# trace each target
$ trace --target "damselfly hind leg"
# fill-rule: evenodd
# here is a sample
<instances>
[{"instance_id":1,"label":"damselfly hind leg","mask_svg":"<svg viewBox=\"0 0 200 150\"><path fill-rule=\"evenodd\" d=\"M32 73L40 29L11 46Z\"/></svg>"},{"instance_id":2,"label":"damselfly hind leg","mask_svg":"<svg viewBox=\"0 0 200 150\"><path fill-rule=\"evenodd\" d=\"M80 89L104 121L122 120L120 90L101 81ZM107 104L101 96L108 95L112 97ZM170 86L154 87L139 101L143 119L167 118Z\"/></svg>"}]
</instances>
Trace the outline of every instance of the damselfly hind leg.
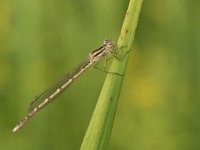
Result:
<instances>
[{"instance_id":1,"label":"damselfly hind leg","mask_svg":"<svg viewBox=\"0 0 200 150\"><path fill-rule=\"evenodd\" d=\"M123 76L125 75L115 72L108 71L111 61L109 61L113 59L113 57L108 58L106 55L104 58L103 58L98 62L94 65L94 68L105 73L109 73L121 76ZM103 62L103 67L99 67L101 62Z\"/></svg>"},{"instance_id":2,"label":"damselfly hind leg","mask_svg":"<svg viewBox=\"0 0 200 150\"><path fill-rule=\"evenodd\" d=\"M101 59L104 59L103 70L101 67L97 67L99 66L99 64L103 61L101 60L94 65L94 68L103 72L108 73L115 74L120 76L124 76L124 75L117 72L111 72L107 70L109 69L105 67L110 65L108 65L109 60L113 59L114 58L120 61L121 60L123 60L130 52L130 50L129 50L126 52L122 54L123 51L121 50L128 47L127 46L123 46L123 47L117 49L116 47L111 50L109 54L112 56L108 58L108 55L107 55Z\"/></svg>"},{"instance_id":3,"label":"damselfly hind leg","mask_svg":"<svg viewBox=\"0 0 200 150\"><path fill-rule=\"evenodd\" d=\"M124 51L122 50L127 48L127 46L121 46L123 47L115 48L115 52L113 53L113 57L114 57L119 60L122 60L130 53L131 49L127 50L129 51L123 52Z\"/></svg>"}]
</instances>

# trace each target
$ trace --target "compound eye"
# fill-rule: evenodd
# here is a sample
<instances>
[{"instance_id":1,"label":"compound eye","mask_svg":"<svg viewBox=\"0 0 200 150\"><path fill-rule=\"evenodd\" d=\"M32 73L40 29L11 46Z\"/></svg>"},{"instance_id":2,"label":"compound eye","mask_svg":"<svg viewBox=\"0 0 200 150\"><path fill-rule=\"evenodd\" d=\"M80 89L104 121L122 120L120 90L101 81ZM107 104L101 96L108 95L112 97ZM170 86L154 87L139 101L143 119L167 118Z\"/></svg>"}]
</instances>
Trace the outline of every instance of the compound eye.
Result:
<instances>
[{"instance_id":1,"label":"compound eye","mask_svg":"<svg viewBox=\"0 0 200 150\"><path fill-rule=\"evenodd\" d=\"M103 43L104 46L111 47L113 46L113 44L111 40L105 40Z\"/></svg>"},{"instance_id":2,"label":"compound eye","mask_svg":"<svg viewBox=\"0 0 200 150\"><path fill-rule=\"evenodd\" d=\"M106 40L104 40L103 45L107 45L108 41Z\"/></svg>"},{"instance_id":3,"label":"compound eye","mask_svg":"<svg viewBox=\"0 0 200 150\"><path fill-rule=\"evenodd\" d=\"M112 47L113 46L112 42L110 42L108 43L109 47Z\"/></svg>"}]
</instances>

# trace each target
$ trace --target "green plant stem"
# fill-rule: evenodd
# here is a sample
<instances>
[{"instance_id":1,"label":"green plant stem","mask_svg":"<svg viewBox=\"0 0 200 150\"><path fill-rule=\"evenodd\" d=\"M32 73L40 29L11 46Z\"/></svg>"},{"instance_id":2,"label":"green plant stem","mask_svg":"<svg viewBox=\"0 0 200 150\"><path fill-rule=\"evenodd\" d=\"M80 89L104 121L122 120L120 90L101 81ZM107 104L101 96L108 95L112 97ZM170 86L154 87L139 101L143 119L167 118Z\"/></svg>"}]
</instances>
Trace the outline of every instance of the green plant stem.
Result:
<instances>
[{"instance_id":1,"label":"green plant stem","mask_svg":"<svg viewBox=\"0 0 200 150\"><path fill-rule=\"evenodd\" d=\"M120 76L115 74L108 74L105 81L97 103L91 120L81 146L81 150L104 150L107 146L109 142L111 133L116 112L118 101L123 80L124 76ZM139 15L143 0L130 0L128 8L118 41L116 45L116 51L120 51L120 55L125 56L122 60L114 59L111 66L109 71L112 72L116 72L120 74L124 74L125 72L128 60L128 56L130 49L131 46L134 39L135 31L137 26Z\"/></svg>"}]
</instances>

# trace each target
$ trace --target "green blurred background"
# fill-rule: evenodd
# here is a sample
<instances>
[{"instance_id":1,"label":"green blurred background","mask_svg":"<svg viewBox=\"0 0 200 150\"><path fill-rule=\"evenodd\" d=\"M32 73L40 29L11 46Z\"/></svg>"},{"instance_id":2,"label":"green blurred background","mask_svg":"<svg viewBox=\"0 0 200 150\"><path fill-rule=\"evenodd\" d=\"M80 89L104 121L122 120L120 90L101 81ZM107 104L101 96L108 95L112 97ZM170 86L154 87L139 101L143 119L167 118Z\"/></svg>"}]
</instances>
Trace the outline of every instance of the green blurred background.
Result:
<instances>
[{"instance_id":1,"label":"green blurred background","mask_svg":"<svg viewBox=\"0 0 200 150\"><path fill-rule=\"evenodd\" d=\"M103 83L106 75L94 69L89 70L80 79L53 102L31 119L21 131L15 134L11 132L12 128L27 113L28 105L32 98L57 80L87 57L89 52L100 45L104 39L117 40L128 4L128 0L89 0L85 1L59 0L42 1L38 0L0 0L0 150L7 150L19 149L24 150L74 150L79 148L85 133ZM155 0L144 0L132 52L130 58L122 90L110 143L108 150L200 150L200 70L199 66L200 62L200 0L169 0L165 1Z\"/></svg>"}]
</instances>

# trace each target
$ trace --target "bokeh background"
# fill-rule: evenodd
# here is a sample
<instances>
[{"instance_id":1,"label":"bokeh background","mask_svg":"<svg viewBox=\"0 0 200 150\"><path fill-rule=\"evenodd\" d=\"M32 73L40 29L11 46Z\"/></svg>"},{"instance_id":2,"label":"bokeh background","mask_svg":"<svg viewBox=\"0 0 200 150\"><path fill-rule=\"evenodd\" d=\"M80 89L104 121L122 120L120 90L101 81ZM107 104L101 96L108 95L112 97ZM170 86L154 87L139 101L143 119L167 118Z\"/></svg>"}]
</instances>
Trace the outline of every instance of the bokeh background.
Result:
<instances>
[{"instance_id":1,"label":"bokeh background","mask_svg":"<svg viewBox=\"0 0 200 150\"><path fill-rule=\"evenodd\" d=\"M91 50L101 45L103 39L111 39L116 43L128 4L128 0L89 0L85 1L59 0L50 0L46 1L36 0L0 0L0 150L7 150L19 149L24 150L72 150L79 149L104 81L106 74L94 69L88 71L74 84L53 102L31 119L29 123L19 132L15 134L11 132L13 126L26 114L30 100L85 59ZM200 66L200 6L200 0L169 0L165 1L155 0L144 0L140 16L136 35L122 89L110 144L108 150L189 150L200 150Z\"/></svg>"}]
</instances>

